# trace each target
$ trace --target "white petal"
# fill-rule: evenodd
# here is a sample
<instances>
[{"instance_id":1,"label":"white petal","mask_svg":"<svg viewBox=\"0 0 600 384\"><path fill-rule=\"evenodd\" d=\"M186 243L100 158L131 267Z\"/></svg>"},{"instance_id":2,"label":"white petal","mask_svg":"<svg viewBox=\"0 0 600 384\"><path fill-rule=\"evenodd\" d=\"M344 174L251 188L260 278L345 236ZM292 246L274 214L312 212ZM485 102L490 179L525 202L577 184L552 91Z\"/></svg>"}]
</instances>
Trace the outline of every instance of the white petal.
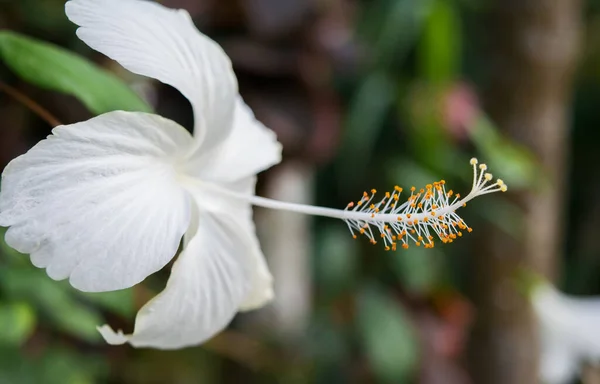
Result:
<instances>
[{"instance_id":1,"label":"white petal","mask_svg":"<svg viewBox=\"0 0 600 384\"><path fill-rule=\"evenodd\" d=\"M244 298L239 309L243 311L255 309L263 306L273 299L274 295L273 288L273 278L269 270L257 237L253 220L252 206L246 202L216 194L211 190L205 190L197 185L188 185L187 187L194 196L195 200L202 211L210 212L220 216L227 215L235 217L238 225L248 239L248 246L244 251L243 255L250 260L249 278L251 287ZM234 183L228 183L226 187L237 192L248 195L254 194L256 177L252 176ZM189 232L195 232L196 221L192 220ZM190 237L187 233L184 237L186 245Z\"/></svg>"},{"instance_id":2,"label":"white petal","mask_svg":"<svg viewBox=\"0 0 600 384\"><path fill-rule=\"evenodd\" d=\"M83 291L102 291L120 289L132 286L163 267L176 253L182 236L188 227L190 218L190 199L187 193L177 185L174 164L189 153L193 140L187 131L172 121L150 114L122 112L112 112L81 123L54 128L53 134L13 161L4 169L0 199L0 226L11 226L6 235L6 243L21 252L31 254L32 264L47 269L48 275L56 280L69 277L72 285Z\"/></svg>"},{"instance_id":3,"label":"white petal","mask_svg":"<svg viewBox=\"0 0 600 384\"><path fill-rule=\"evenodd\" d=\"M256 230L253 219L252 205L247 204L245 208L244 214L239 216L239 222L249 234L249 238L252 246L247 250L252 261L251 278L251 287L240 306L241 311L253 310L262 307L274 299L273 278L267 265L265 257L261 249L259 241L256 234ZM249 195L255 194L256 177L253 176L229 185L234 190L241 193Z\"/></svg>"},{"instance_id":4,"label":"white petal","mask_svg":"<svg viewBox=\"0 0 600 384\"><path fill-rule=\"evenodd\" d=\"M198 344L210 338L227 326L237 311L241 301L249 289L249 270L251 266L250 260L245 256L250 245L246 231L228 216L218 217L210 213L202 212L195 227L196 232L190 234L186 246L175 263L165 290L155 297L141 309L136 318L134 334L124 336L121 331L116 333L106 325L98 329L109 344L120 344L127 342L136 347L150 347L162 349L174 349Z\"/></svg>"},{"instance_id":5,"label":"white petal","mask_svg":"<svg viewBox=\"0 0 600 384\"><path fill-rule=\"evenodd\" d=\"M273 131L269 129L256 119L252 111L239 96L236 103L233 131L230 136L217 148L209 153L198 152L196 156L191 159L188 165L188 173L193 174L202 179L223 183L233 182L248 178L280 162L282 148Z\"/></svg>"},{"instance_id":6,"label":"white petal","mask_svg":"<svg viewBox=\"0 0 600 384\"><path fill-rule=\"evenodd\" d=\"M580 366L579 356L575 352L571 350L571 346L563 343L561 339L542 333L542 343L541 358L539 364L540 378L543 384L567 384L572 382L579 372Z\"/></svg>"},{"instance_id":7,"label":"white petal","mask_svg":"<svg viewBox=\"0 0 600 384\"><path fill-rule=\"evenodd\" d=\"M560 338L562 344L569 347L582 357L589 360L596 360L600 359L600 322L600 298L577 298L565 295L549 285L543 285L535 290L533 300L535 311L544 327L552 338Z\"/></svg>"},{"instance_id":8,"label":"white petal","mask_svg":"<svg viewBox=\"0 0 600 384\"><path fill-rule=\"evenodd\" d=\"M195 117L195 135L201 142L200 147L205 150L213 147L230 134L233 116L232 112L237 94L237 83L229 59L219 45L198 31L186 10L173 10L151 1L129 0L71 0L66 3L66 13L70 20L81 27L77 31L78 36L89 46L115 60L132 72L157 79L176 88L191 101Z\"/></svg>"}]
</instances>

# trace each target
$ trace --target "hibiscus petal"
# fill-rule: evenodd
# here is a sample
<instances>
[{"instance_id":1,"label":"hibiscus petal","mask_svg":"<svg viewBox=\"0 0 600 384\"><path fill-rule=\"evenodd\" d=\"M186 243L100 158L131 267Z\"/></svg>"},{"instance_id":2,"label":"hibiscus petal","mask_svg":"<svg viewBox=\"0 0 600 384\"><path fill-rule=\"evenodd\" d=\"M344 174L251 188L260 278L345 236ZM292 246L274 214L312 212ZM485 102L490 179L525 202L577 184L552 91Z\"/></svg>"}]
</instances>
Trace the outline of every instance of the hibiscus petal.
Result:
<instances>
[{"instance_id":1,"label":"hibiscus petal","mask_svg":"<svg viewBox=\"0 0 600 384\"><path fill-rule=\"evenodd\" d=\"M31 254L32 264L47 270L48 275L55 279L69 278L73 286L84 291L103 291L120 289L132 286L163 267L176 253L182 236L188 228L191 214L189 194L178 185L175 167L189 152L194 140L185 129L173 122L155 115L129 112L112 112L81 123L54 128L53 134L13 161L4 169L0 199L0 226L11 226L6 235L6 243L21 252Z\"/></svg>"},{"instance_id":2,"label":"hibiscus petal","mask_svg":"<svg viewBox=\"0 0 600 384\"><path fill-rule=\"evenodd\" d=\"M539 374L544 384L559 384L570 383L577 375L580 368L579 356L577 352L572 349L571 345L565 343L561 338L542 334L542 347L539 364Z\"/></svg>"},{"instance_id":3,"label":"hibiscus petal","mask_svg":"<svg viewBox=\"0 0 600 384\"><path fill-rule=\"evenodd\" d=\"M219 216L234 216L239 227L246 237L248 244L242 255L249 260L249 274L250 288L240 305L240 310L244 311L259 308L273 299L273 278L269 270L257 237L253 220L252 206L243 200L232 198L222 194L215 193L216 190L203 188L202 184L193 183L184 185L193 196L200 210ZM254 195L256 176L252 176L234 183L228 183L225 188L246 195ZM184 241L186 245L190 238L190 233L195 233L198 220L192 220L190 228L184 237Z\"/></svg>"},{"instance_id":4,"label":"hibiscus petal","mask_svg":"<svg viewBox=\"0 0 600 384\"><path fill-rule=\"evenodd\" d=\"M253 219L252 205L248 204L240 209L239 223L243 226L249 235L251 247L247 250L252 261L251 277L251 287L241 304L239 309L242 311L247 311L259 308L271 301L274 297L273 282L273 278L267 265L265 257L261 249L259 241L256 234L256 230ZM238 192L248 195L255 193L256 175L228 185L229 187Z\"/></svg>"},{"instance_id":5,"label":"hibiscus petal","mask_svg":"<svg viewBox=\"0 0 600 384\"><path fill-rule=\"evenodd\" d=\"M600 360L600 331L598 327L600 320L600 299L596 297L575 297L564 294L547 283L536 288L533 298L534 307L546 334L545 339L560 338L558 343L575 351L574 355L591 360Z\"/></svg>"},{"instance_id":6,"label":"hibiscus petal","mask_svg":"<svg viewBox=\"0 0 600 384\"><path fill-rule=\"evenodd\" d=\"M252 111L239 95L236 102L233 129L231 135L217 148L209 153L197 152L188 163L188 173L193 174L201 179L223 183L235 182L252 176L280 162L282 147L277 140L275 133L256 119ZM252 188L251 194L255 193Z\"/></svg>"},{"instance_id":7,"label":"hibiscus petal","mask_svg":"<svg viewBox=\"0 0 600 384\"><path fill-rule=\"evenodd\" d=\"M150 301L140 310L136 318L134 334L125 336L120 330L116 334L107 324L98 329L109 344L122 344L127 342L136 347L150 347L162 349L174 349L198 344L210 338L227 326L237 311L241 301L249 289L249 270L251 266L246 255L250 244L246 231L231 217L224 215L218 216L202 210L187 236L186 246L175 263L165 290Z\"/></svg>"},{"instance_id":8,"label":"hibiscus petal","mask_svg":"<svg viewBox=\"0 0 600 384\"><path fill-rule=\"evenodd\" d=\"M66 13L70 20L80 26L76 34L89 46L115 60L132 72L153 78L176 88L191 101L195 117L195 135L198 139L203 150L212 148L230 134L233 116L231 112L234 108L237 91L237 82L229 59L219 45L198 31L186 11L170 9L154 2L134 0L71 0L66 3Z\"/></svg>"}]
</instances>

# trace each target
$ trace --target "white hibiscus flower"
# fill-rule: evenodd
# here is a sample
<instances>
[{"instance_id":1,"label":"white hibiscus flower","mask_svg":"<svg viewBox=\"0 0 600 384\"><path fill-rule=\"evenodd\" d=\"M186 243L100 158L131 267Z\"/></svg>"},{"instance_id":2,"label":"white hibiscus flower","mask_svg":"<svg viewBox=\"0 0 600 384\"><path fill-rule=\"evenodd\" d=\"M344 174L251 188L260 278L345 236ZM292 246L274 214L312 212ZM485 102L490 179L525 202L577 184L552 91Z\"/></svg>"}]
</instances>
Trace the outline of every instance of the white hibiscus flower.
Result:
<instances>
[{"instance_id":1,"label":"white hibiscus flower","mask_svg":"<svg viewBox=\"0 0 600 384\"><path fill-rule=\"evenodd\" d=\"M455 211L476 196L507 189L501 179L494 182L485 165L472 160L474 180L471 192L463 198L445 190L445 182L432 183L419 191L413 188L407 201L400 203L401 187L376 202L374 190L342 210L285 203L254 196L256 174L281 161L281 147L272 132L257 121L240 97L230 60L219 46L195 28L187 11L169 9L152 2L140 0L71 0L66 3L67 17L80 27L76 34L89 46L110 57L134 73L151 77L176 88L192 103L195 119L194 136L176 123L156 115L121 111L104 114L88 121L54 128L53 134L10 163L3 172L0 199L0 226L9 227L5 242L22 253L30 254L33 265L45 269L52 279L68 279L76 289L95 292L123 289L134 285L165 266L176 254L183 237L183 246L164 291L144 306L137 315L134 332L128 336L105 325L98 329L108 343L169 349L199 344L223 329L238 311L261 307L273 297L272 280L256 237L252 217L252 205L344 219L353 235L364 234L373 244L380 240L388 250L411 244L433 247L435 234L443 242L451 242L469 228Z\"/></svg>"}]
</instances>

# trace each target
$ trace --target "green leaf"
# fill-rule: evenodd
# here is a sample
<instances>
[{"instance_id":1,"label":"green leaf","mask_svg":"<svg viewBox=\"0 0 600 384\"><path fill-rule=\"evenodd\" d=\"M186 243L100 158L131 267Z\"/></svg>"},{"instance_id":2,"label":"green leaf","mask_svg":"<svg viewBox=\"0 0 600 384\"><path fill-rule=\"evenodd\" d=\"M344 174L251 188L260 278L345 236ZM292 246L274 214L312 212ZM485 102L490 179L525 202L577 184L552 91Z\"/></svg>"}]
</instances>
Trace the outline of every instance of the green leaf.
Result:
<instances>
[{"instance_id":1,"label":"green leaf","mask_svg":"<svg viewBox=\"0 0 600 384\"><path fill-rule=\"evenodd\" d=\"M132 317L135 312L133 294L133 288L109 292L101 292L95 293L76 291L81 297L90 302L113 313L118 314L126 318Z\"/></svg>"},{"instance_id":2,"label":"green leaf","mask_svg":"<svg viewBox=\"0 0 600 384\"><path fill-rule=\"evenodd\" d=\"M0 303L0 344L7 345L20 345L25 342L35 329L36 322L36 318L34 310L27 302L15 302L13 303Z\"/></svg>"},{"instance_id":3,"label":"green leaf","mask_svg":"<svg viewBox=\"0 0 600 384\"><path fill-rule=\"evenodd\" d=\"M80 351L71 350L55 345L50 345L40 354L28 355L12 348L0 347L0 383L23 384L39 383L50 384L91 384L101 382L105 382L109 373L109 367L103 355L89 355Z\"/></svg>"},{"instance_id":4,"label":"green leaf","mask_svg":"<svg viewBox=\"0 0 600 384\"><path fill-rule=\"evenodd\" d=\"M24 80L39 87L71 95L77 98L94 114L100 114L116 110L151 112L152 108L118 78L110 73L98 67L88 60L57 46L30 38L10 31L0 31L0 56L9 68Z\"/></svg>"},{"instance_id":5,"label":"green leaf","mask_svg":"<svg viewBox=\"0 0 600 384\"><path fill-rule=\"evenodd\" d=\"M393 104L396 94L393 81L385 72L377 71L371 73L364 79L353 97L345 124L345 130L339 156L340 160L337 164L341 178L350 182L359 182L356 176L364 174L374 153L376 141L384 126L385 117Z\"/></svg>"},{"instance_id":6,"label":"green leaf","mask_svg":"<svg viewBox=\"0 0 600 384\"><path fill-rule=\"evenodd\" d=\"M95 309L76 299L73 288L66 281L60 282L54 281L47 277L44 271L27 267L28 268L12 268L9 273L2 273L0 283L8 296L13 299L24 300L35 305L46 318L58 329L89 342L95 342L100 340L96 327L104 323L103 319Z\"/></svg>"},{"instance_id":7,"label":"green leaf","mask_svg":"<svg viewBox=\"0 0 600 384\"><path fill-rule=\"evenodd\" d=\"M415 332L408 316L400 304L394 300L378 287L368 286L359 294L357 312L358 330L373 371L381 383L395 383L408 382L418 367L418 345Z\"/></svg>"},{"instance_id":8,"label":"green leaf","mask_svg":"<svg viewBox=\"0 0 600 384\"><path fill-rule=\"evenodd\" d=\"M372 19L368 22L378 25L378 33L376 39L371 43L374 45L373 52L376 64L380 68L388 68L394 63L401 63L405 60L418 37L422 31L424 21L425 21L430 10L432 0L394 0L387 3L387 8L384 15L373 15L377 17Z\"/></svg>"},{"instance_id":9,"label":"green leaf","mask_svg":"<svg viewBox=\"0 0 600 384\"><path fill-rule=\"evenodd\" d=\"M319 232L318 236L317 257L315 258L316 268L316 278L319 286L323 288L322 296L332 298L351 288L353 284L357 281L358 261L358 247L345 226L326 226Z\"/></svg>"},{"instance_id":10,"label":"green leaf","mask_svg":"<svg viewBox=\"0 0 600 384\"><path fill-rule=\"evenodd\" d=\"M502 177L512 191L527 188L535 185L542 186L548 183L541 168L530 151L526 148L503 137L497 130L494 125L487 117L482 115L476 122L474 126L470 131L470 136L477 149L485 160L486 164L491 165L491 169L496 169L496 173Z\"/></svg>"},{"instance_id":11,"label":"green leaf","mask_svg":"<svg viewBox=\"0 0 600 384\"><path fill-rule=\"evenodd\" d=\"M426 249L422 247L414 247L412 246L400 255L394 252L389 252L385 254L390 263L392 270L396 275L398 280L402 282L402 286L410 293L425 294L431 291L435 286L438 281L441 274L443 255L438 249Z\"/></svg>"},{"instance_id":12,"label":"green leaf","mask_svg":"<svg viewBox=\"0 0 600 384\"><path fill-rule=\"evenodd\" d=\"M428 17L425 26L422 38L419 45L419 53L420 69L424 77L430 82L436 84L445 84L453 80L458 74L461 52L460 46L461 42L460 29L461 21L452 4L445 0L438 0L434 4Z\"/></svg>"}]
</instances>

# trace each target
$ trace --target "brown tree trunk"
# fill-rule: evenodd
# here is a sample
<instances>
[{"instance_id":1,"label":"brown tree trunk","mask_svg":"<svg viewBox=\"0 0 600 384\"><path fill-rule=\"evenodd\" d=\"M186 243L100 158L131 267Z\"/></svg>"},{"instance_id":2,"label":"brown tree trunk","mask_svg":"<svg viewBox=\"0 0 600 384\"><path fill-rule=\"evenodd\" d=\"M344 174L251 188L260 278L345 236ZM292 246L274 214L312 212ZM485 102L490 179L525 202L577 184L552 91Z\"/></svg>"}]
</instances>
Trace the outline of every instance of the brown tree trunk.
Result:
<instances>
[{"instance_id":1,"label":"brown tree trunk","mask_svg":"<svg viewBox=\"0 0 600 384\"><path fill-rule=\"evenodd\" d=\"M551 278L555 275L557 262L562 249L562 217L568 142L569 109L573 76L579 45L581 0L492 0L490 31L490 84L484 96L486 110L497 125L507 136L529 147L536 156L549 182L537 185L529 191L511 195L524 212L522 238L515 240L491 227L481 231L480 241L474 252L474 269L475 299L479 308L478 320L472 336L472 372L476 383L497 384L529 384L537 382L537 343L534 324L526 299L517 292L513 283L516 269L525 265Z\"/></svg>"}]
</instances>

